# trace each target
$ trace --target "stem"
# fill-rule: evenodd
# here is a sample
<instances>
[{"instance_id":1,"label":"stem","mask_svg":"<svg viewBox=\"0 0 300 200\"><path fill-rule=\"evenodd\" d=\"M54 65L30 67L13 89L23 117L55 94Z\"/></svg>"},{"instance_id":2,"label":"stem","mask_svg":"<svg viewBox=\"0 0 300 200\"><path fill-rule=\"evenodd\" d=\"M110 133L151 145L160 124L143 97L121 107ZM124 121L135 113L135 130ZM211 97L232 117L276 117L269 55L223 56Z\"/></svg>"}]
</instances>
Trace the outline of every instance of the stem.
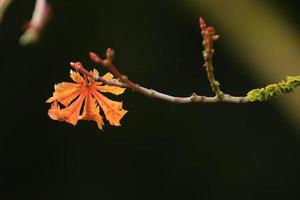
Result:
<instances>
[{"instance_id":1,"label":"stem","mask_svg":"<svg viewBox=\"0 0 300 200\"><path fill-rule=\"evenodd\" d=\"M219 82L215 80L213 71L214 69L212 62L213 57L214 53L213 45L214 41L218 39L219 37L220 36L215 34L215 30L212 26L207 27L205 21L200 16L199 21L200 26L202 37L203 35L203 44L204 48L203 53L203 57L205 62L204 67L206 69L207 75L209 81L213 91L216 95L220 99L224 97L224 95L219 86Z\"/></svg>"},{"instance_id":2,"label":"stem","mask_svg":"<svg viewBox=\"0 0 300 200\"><path fill-rule=\"evenodd\" d=\"M207 77L210 83L212 89L215 94L214 97L201 96L194 93L186 97L179 97L166 94L139 85L128 79L128 77L120 72L113 64L112 60L114 56L114 51L110 48L107 49L105 59L100 58L96 53L90 51L90 59L99 65L107 68L118 80L109 81L99 76L95 76L90 72L86 70L80 62L70 62L71 67L84 75L92 78L96 81L98 81L110 86L115 86L130 89L149 97L154 98L173 103L181 104L192 103L218 103L222 102L231 103L244 103L256 101L265 101L282 94L293 92L296 87L300 86L300 76L293 76L287 77L287 81L283 81L279 83L266 86L268 87L255 89L247 93L247 96L232 96L228 94L225 94L221 91L219 82L215 80L213 63L212 61L214 53L213 44L220 36L215 34L215 30L212 26L207 27L205 22L201 17L199 20L201 31L203 38L203 44L204 48L203 53L204 62L204 67L207 73Z\"/></svg>"},{"instance_id":3,"label":"stem","mask_svg":"<svg viewBox=\"0 0 300 200\"><path fill-rule=\"evenodd\" d=\"M107 68L114 76L120 80L120 82L108 81L99 76L97 77L93 77L96 81L100 81L108 85L115 86L132 89L132 90L142 94L149 97L158 99L173 103L181 104L192 103L217 103L221 102L234 103L245 103L249 101L247 97L242 97L226 95L223 94L222 98L217 96L213 97L201 96L194 93L187 97L179 97L173 96L159 92L155 90L146 88L135 83L130 80L115 67L112 63L110 58L106 58L105 60L101 59L96 53L90 51L90 56L91 60L98 64ZM80 72L89 76L92 77L91 73L84 69L82 65L75 67L71 65L71 66ZM112 50L108 49L106 54L110 54L107 52L112 52Z\"/></svg>"},{"instance_id":4,"label":"stem","mask_svg":"<svg viewBox=\"0 0 300 200\"><path fill-rule=\"evenodd\" d=\"M212 62L212 58L213 54L214 53L211 53L211 58L208 59L205 55L207 54L204 50L203 52L204 57L205 59L206 57L204 66L205 68L207 73L207 77L213 90L218 98L223 98L224 94L223 93L220 89L219 85L220 85L218 81L215 80L213 70L214 70ZM212 50L214 49L211 49L211 50L213 52Z\"/></svg>"},{"instance_id":5,"label":"stem","mask_svg":"<svg viewBox=\"0 0 300 200\"><path fill-rule=\"evenodd\" d=\"M120 87L124 88L128 88L149 97L154 98L173 103L181 104L192 103L217 103L221 102L232 103L245 103L250 101L246 96L232 96L228 94L224 94L220 89L218 81L216 81L214 77L212 60L214 52L213 46L213 42L218 39L219 35L215 35L215 31L213 27L206 27L205 21L200 17L200 27L202 31L204 48L203 55L205 63L204 66L206 70L208 79L210 82L212 89L216 95L213 97L201 96L194 93L187 97L179 97L173 96L159 92L158 91L141 86L128 79L128 77L123 74L113 65L112 60L114 56L114 51L110 48L107 49L105 59L100 58L96 53L92 52L89 53L91 60L99 65L107 68L119 81L108 81L99 76L93 77L92 73L86 70L80 62L71 62L70 65L75 69L81 73L92 78L96 81L100 81L107 85Z\"/></svg>"},{"instance_id":6,"label":"stem","mask_svg":"<svg viewBox=\"0 0 300 200\"><path fill-rule=\"evenodd\" d=\"M132 89L132 90L140 93L144 95L149 97L158 99L173 103L181 104L192 103L217 103L221 102L234 103L244 103L249 102L248 98L246 97L242 97L226 95L223 95L222 99L216 96L214 97L201 96L194 93L191 95L187 97L179 97L173 96L159 92L155 90L146 88L142 86L135 84L134 88L130 86L125 83L119 82L106 81L106 80L99 76L99 77L94 80L99 81L111 86L115 86Z\"/></svg>"}]
</instances>

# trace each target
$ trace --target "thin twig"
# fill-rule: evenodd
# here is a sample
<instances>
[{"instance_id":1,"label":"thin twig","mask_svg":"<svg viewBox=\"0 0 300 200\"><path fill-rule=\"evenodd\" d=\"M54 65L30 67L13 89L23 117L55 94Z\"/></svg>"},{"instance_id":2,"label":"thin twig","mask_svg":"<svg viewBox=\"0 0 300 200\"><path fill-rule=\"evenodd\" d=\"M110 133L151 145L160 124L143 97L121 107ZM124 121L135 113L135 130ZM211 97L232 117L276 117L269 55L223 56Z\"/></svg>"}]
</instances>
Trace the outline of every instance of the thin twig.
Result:
<instances>
[{"instance_id":1,"label":"thin twig","mask_svg":"<svg viewBox=\"0 0 300 200\"><path fill-rule=\"evenodd\" d=\"M247 97L240 97L236 96L224 95L222 99L218 98L217 96L213 97L201 96L194 93L191 95L187 97L179 97L173 96L159 92L155 90L146 88L130 81L131 84L135 84L133 85L135 86L129 85L125 82L115 81L108 81L100 76L94 77L93 77L92 73L86 70L80 62L71 62L70 64L72 68L76 70L80 73L90 77L97 81L102 82L107 85L111 86L115 86L124 88L128 88L140 93L146 96L153 98L155 98L173 103L181 104L194 103L217 103L221 102L234 103L244 103L248 102L248 101ZM120 73L120 77L125 76ZM118 79L119 77L114 74ZM111 71L113 73L114 70Z\"/></svg>"},{"instance_id":2,"label":"thin twig","mask_svg":"<svg viewBox=\"0 0 300 200\"><path fill-rule=\"evenodd\" d=\"M206 70L208 79L213 90L218 98L223 98L224 95L220 88L219 83L219 82L215 80L213 71L214 69L212 62L213 57L214 53L213 45L214 41L218 39L219 37L220 36L215 34L215 29L211 26L207 27L205 22L203 18L200 17L199 20L200 27L202 36L203 36L203 44L204 48L203 52L203 56L205 63L204 62L204 67Z\"/></svg>"},{"instance_id":3,"label":"thin twig","mask_svg":"<svg viewBox=\"0 0 300 200\"><path fill-rule=\"evenodd\" d=\"M137 85L128 79L128 77L124 75L112 64L112 60L114 56L114 51L110 48L108 48L106 52L106 59L104 60L99 57L96 53L92 52L89 53L90 57L91 60L100 65L105 67L116 77L123 83L124 83L130 87L131 89L135 90L137 89Z\"/></svg>"},{"instance_id":4,"label":"thin twig","mask_svg":"<svg viewBox=\"0 0 300 200\"><path fill-rule=\"evenodd\" d=\"M219 36L215 34L214 27L206 27L205 21L200 17L200 27L202 31L204 49L203 54L205 62L204 66L207 72L208 78L211 84L212 89L215 93L217 95L213 97L201 96L194 93L187 97L179 97L173 96L159 92L155 90L146 88L137 84L130 80L113 65L112 60L114 56L114 51L109 47L106 52L106 57L107 58L103 59L94 52L90 52L90 59L94 62L101 66L103 66L115 76L119 81L110 81L106 80L100 76L93 77L92 73L86 70L80 62L71 62L70 65L80 73L90 77L97 81L103 82L105 84L112 86L116 86L124 88L128 88L140 93L151 98L155 98L173 103L181 104L192 103L217 103L221 102L232 103L245 103L250 101L246 96L232 96L228 94L224 94L220 89L219 84L214 78L212 60L214 52L213 45L213 41L217 40Z\"/></svg>"}]
</instances>

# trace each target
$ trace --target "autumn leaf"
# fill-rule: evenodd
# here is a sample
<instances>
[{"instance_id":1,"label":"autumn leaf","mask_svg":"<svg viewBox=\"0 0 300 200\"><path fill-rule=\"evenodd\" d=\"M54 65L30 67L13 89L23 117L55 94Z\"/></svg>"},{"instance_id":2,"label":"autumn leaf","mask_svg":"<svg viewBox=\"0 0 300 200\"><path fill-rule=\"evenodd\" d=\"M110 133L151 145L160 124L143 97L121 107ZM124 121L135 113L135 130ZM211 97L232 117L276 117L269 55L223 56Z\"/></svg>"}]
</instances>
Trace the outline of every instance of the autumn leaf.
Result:
<instances>
[{"instance_id":1,"label":"autumn leaf","mask_svg":"<svg viewBox=\"0 0 300 200\"><path fill-rule=\"evenodd\" d=\"M70 71L70 76L75 83L67 82L63 82L55 85L54 88L55 90L52 97L51 97L45 102L51 103L51 107L48 111L48 114L51 119L60 121L64 121L69 123L75 125L77 124L78 120L92 120L96 122L99 129L103 130L103 124L104 126L103 118L100 114L101 109L102 110L108 122L112 125L116 126L120 126L120 121L127 111L122 108L122 102L113 101L109 99L102 94L108 92L117 95L122 94L126 89L115 86L111 86L105 85L101 82L96 81L90 77L86 76L81 76L79 72ZM101 77L108 81L118 81L114 79L112 74L108 73ZM91 73L94 77L99 75L98 71L94 69ZM64 107L61 109L60 103Z\"/></svg>"}]
</instances>

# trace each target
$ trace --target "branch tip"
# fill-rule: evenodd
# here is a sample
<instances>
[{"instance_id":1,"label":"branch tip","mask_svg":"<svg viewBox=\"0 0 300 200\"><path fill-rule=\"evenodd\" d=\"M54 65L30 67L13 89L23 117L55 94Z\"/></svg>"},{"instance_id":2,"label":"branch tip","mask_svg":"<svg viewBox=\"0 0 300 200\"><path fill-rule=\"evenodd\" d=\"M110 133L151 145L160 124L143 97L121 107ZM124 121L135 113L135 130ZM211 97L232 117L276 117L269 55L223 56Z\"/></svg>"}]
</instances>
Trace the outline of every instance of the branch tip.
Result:
<instances>
[{"instance_id":1,"label":"branch tip","mask_svg":"<svg viewBox=\"0 0 300 200\"><path fill-rule=\"evenodd\" d=\"M95 62L101 64L103 64L103 60L95 53L93 52L89 52L90 59Z\"/></svg>"},{"instance_id":2,"label":"branch tip","mask_svg":"<svg viewBox=\"0 0 300 200\"><path fill-rule=\"evenodd\" d=\"M69 62L70 66L76 70L78 70L82 67L81 66L79 62L70 62L70 64Z\"/></svg>"},{"instance_id":3,"label":"branch tip","mask_svg":"<svg viewBox=\"0 0 300 200\"><path fill-rule=\"evenodd\" d=\"M199 22L201 30L206 27L206 23L204 19L201 17L199 18Z\"/></svg>"},{"instance_id":4,"label":"branch tip","mask_svg":"<svg viewBox=\"0 0 300 200\"><path fill-rule=\"evenodd\" d=\"M70 62L70 66L80 73L92 78L94 78L91 72L87 71L83 66L81 62Z\"/></svg>"},{"instance_id":5,"label":"branch tip","mask_svg":"<svg viewBox=\"0 0 300 200\"><path fill-rule=\"evenodd\" d=\"M114 55L114 50L110 48L108 48L106 52L106 59L110 60L111 61L113 59Z\"/></svg>"}]
</instances>

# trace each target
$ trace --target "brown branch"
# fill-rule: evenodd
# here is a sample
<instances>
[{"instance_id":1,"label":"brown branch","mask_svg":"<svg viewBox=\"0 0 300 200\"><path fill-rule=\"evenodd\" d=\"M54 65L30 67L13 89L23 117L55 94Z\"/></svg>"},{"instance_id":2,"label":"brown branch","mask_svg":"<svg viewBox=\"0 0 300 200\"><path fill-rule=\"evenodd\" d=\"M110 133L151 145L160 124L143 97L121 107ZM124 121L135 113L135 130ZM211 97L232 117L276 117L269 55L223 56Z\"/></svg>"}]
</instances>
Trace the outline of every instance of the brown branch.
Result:
<instances>
[{"instance_id":1,"label":"brown branch","mask_svg":"<svg viewBox=\"0 0 300 200\"><path fill-rule=\"evenodd\" d=\"M134 83L127 79L125 79L125 81L129 81L131 83L130 85L125 82L121 82L121 81L120 77L126 77L120 73L118 77L116 74L114 74L120 81L106 81L108 80L102 78L101 76L93 77L92 73L86 70L80 62L71 62L70 64L72 68L76 70L80 73L95 79L97 81L103 82L103 83L111 86L115 86L124 88L128 88L140 93L144 95L152 98L156 98L162 100L173 103L181 104L194 103L216 103L220 102L235 103L244 103L248 102L248 101L247 97L239 97L227 95L224 95L222 99L218 98L217 96L213 97L201 96L194 93L191 95L187 97L177 97L162 93L152 89L149 89ZM112 70L111 73L115 72L116 71ZM92 55L96 54L91 52ZM117 70L116 67L115 70Z\"/></svg>"},{"instance_id":2,"label":"brown branch","mask_svg":"<svg viewBox=\"0 0 300 200\"><path fill-rule=\"evenodd\" d=\"M108 81L102 78L101 76L93 77L92 73L86 70L80 62L71 62L70 65L80 73L93 78L94 80L99 81L111 86L115 86L132 89L132 90L140 93L151 98L155 98L173 103L183 104L190 103L216 103L220 102L233 103L245 103L250 101L246 96L232 96L228 94L225 94L220 90L219 83L214 79L212 60L214 52L213 46L213 42L218 39L219 35L215 35L215 31L213 27L206 27L205 21L200 17L200 27L202 31L204 49L203 54L205 62L204 66L207 72L207 76L210 82L213 91L215 92L216 96L213 97L201 96L194 93L187 97L177 97L162 93L152 89L149 89L139 85L128 79L128 77L122 73L113 65L112 60L114 56L114 51L109 47L106 52L106 57L107 58L103 59L94 52L89 53L91 60L101 66L103 66L115 76L119 81Z\"/></svg>"}]
</instances>

